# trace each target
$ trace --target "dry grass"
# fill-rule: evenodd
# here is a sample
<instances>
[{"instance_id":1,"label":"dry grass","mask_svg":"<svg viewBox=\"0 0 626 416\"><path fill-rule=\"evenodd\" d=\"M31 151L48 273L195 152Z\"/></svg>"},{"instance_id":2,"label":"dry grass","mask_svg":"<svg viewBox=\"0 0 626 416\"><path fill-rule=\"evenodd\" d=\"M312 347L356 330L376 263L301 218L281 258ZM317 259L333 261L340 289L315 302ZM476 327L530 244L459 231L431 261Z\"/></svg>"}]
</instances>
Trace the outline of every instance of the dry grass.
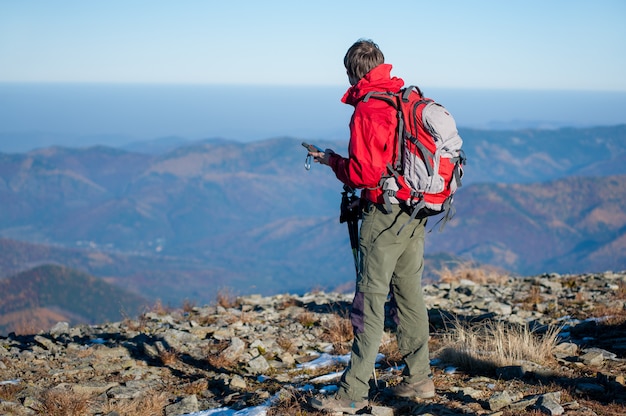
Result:
<instances>
[{"instance_id":1,"label":"dry grass","mask_svg":"<svg viewBox=\"0 0 626 416\"><path fill-rule=\"evenodd\" d=\"M163 365L168 366L173 365L178 359L178 353L175 351L170 349L166 349L159 352L159 358Z\"/></svg>"},{"instance_id":2,"label":"dry grass","mask_svg":"<svg viewBox=\"0 0 626 416\"><path fill-rule=\"evenodd\" d=\"M387 332L384 332L383 337L381 344L379 348L379 353L383 354L385 358L383 362L390 366L395 366L402 362L403 359L400 353L397 342L397 338L393 335Z\"/></svg>"},{"instance_id":3,"label":"dry grass","mask_svg":"<svg viewBox=\"0 0 626 416\"><path fill-rule=\"evenodd\" d=\"M308 311L302 313L298 315L296 319L300 324L306 328L310 328L314 326L319 320L316 314Z\"/></svg>"},{"instance_id":4,"label":"dry grass","mask_svg":"<svg viewBox=\"0 0 626 416\"><path fill-rule=\"evenodd\" d=\"M443 337L443 348L439 351L438 355L443 361L467 370L494 370L498 367L518 364L523 361L529 361L539 364L549 363L553 358L553 351L558 342L559 327L552 327L544 334L540 335L533 331L526 325L513 325L501 322L487 321L476 325L472 325L455 321Z\"/></svg>"},{"instance_id":5,"label":"dry grass","mask_svg":"<svg viewBox=\"0 0 626 416\"><path fill-rule=\"evenodd\" d=\"M82 416L87 414L90 407L90 399L87 395L68 390L56 388L43 391L39 399L39 403L36 410L41 414L52 416Z\"/></svg>"},{"instance_id":6,"label":"dry grass","mask_svg":"<svg viewBox=\"0 0 626 416\"><path fill-rule=\"evenodd\" d=\"M230 313L224 314L224 320L229 324L233 324L237 322L246 323L250 323L254 322L255 318L256 318L254 313L247 312L243 312L235 311L238 313Z\"/></svg>"},{"instance_id":7,"label":"dry grass","mask_svg":"<svg viewBox=\"0 0 626 416\"><path fill-rule=\"evenodd\" d=\"M534 285L532 286L531 286L527 297L523 300L524 303L532 305L535 305L541 302L542 302L541 290L540 286Z\"/></svg>"},{"instance_id":8,"label":"dry grass","mask_svg":"<svg viewBox=\"0 0 626 416\"><path fill-rule=\"evenodd\" d=\"M23 387L16 383L16 384L9 383L9 384L0 385L0 401L16 401L18 393L23 390Z\"/></svg>"},{"instance_id":9,"label":"dry grass","mask_svg":"<svg viewBox=\"0 0 626 416\"><path fill-rule=\"evenodd\" d=\"M172 312L173 309L169 306L165 306L159 298L151 308L149 308L149 312L155 313L159 316L163 316L168 315Z\"/></svg>"},{"instance_id":10,"label":"dry grass","mask_svg":"<svg viewBox=\"0 0 626 416\"><path fill-rule=\"evenodd\" d=\"M298 304L295 298L293 297L287 297L283 299L282 299L276 304L275 309L279 311L284 310L290 307L295 306Z\"/></svg>"},{"instance_id":11,"label":"dry grass","mask_svg":"<svg viewBox=\"0 0 626 416\"><path fill-rule=\"evenodd\" d=\"M310 395L304 392L291 388L285 388L281 390L277 400L267 411L267 416L282 416L286 415L301 416L314 416L323 415L326 413L320 412L303 410L307 408L306 403L310 398Z\"/></svg>"},{"instance_id":12,"label":"dry grass","mask_svg":"<svg viewBox=\"0 0 626 416\"><path fill-rule=\"evenodd\" d=\"M598 318L602 318L602 324L616 326L624 324L626 321L626 309L621 305L617 305L595 304L593 308L589 313L591 317Z\"/></svg>"},{"instance_id":13,"label":"dry grass","mask_svg":"<svg viewBox=\"0 0 626 416\"><path fill-rule=\"evenodd\" d=\"M616 299L626 300L626 282L622 280L621 279L618 283L618 288L615 293Z\"/></svg>"},{"instance_id":14,"label":"dry grass","mask_svg":"<svg viewBox=\"0 0 626 416\"><path fill-rule=\"evenodd\" d=\"M347 353L350 349L349 342L353 340L354 336L352 324L349 318L336 314L331 314L327 320L322 324L324 331L322 338L324 340L332 343L336 353L341 354Z\"/></svg>"},{"instance_id":15,"label":"dry grass","mask_svg":"<svg viewBox=\"0 0 626 416\"><path fill-rule=\"evenodd\" d=\"M460 263L452 268L445 267L441 270L434 272L438 275L440 282L451 283L458 282L463 279L472 281L478 284L487 284L491 283L500 284L506 283L510 277L507 273L497 268L490 266L477 266L472 263Z\"/></svg>"},{"instance_id":16,"label":"dry grass","mask_svg":"<svg viewBox=\"0 0 626 416\"><path fill-rule=\"evenodd\" d=\"M276 342L285 352L294 353L297 351L296 345L294 344L293 339L290 338L286 336L281 336L277 338Z\"/></svg>"},{"instance_id":17,"label":"dry grass","mask_svg":"<svg viewBox=\"0 0 626 416\"><path fill-rule=\"evenodd\" d=\"M148 391L138 398L131 400L108 401L105 405L99 406L98 412L101 414L117 413L121 416L160 416L164 414L164 408L170 403L165 392Z\"/></svg>"},{"instance_id":18,"label":"dry grass","mask_svg":"<svg viewBox=\"0 0 626 416\"><path fill-rule=\"evenodd\" d=\"M228 341L223 340L217 342L210 346L210 349L207 354L207 362L215 368L224 369L228 369L233 367L235 363L231 360L226 357L223 353L226 348L230 345Z\"/></svg>"},{"instance_id":19,"label":"dry grass","mask_svg":"<svg viewBox=\"0 0 626 416\"><path fill-rule=\"evenodd\" d=\"M185 299L182 306L182 310L187 313L189 313L193 312L194 308L196 307L196 303L187 299Z\"/></svg>"},{"instance_id":20,"label":"dry grass","mask_svg":"<svg viewBox=\"0 0 626 416\"><path fill-rule=\"evenodd\" d=\"M148 325L148 320L145 314L143 314L138 317L137 321L128 317L123 320L122 323L125 327L132 331L142 332L146 332Z\"/></svg>"},{"instance_id":21,"label":"dry grass","mask_svg":"<svg viewBox=\"0 0 626 416\"><path fill-rule=\"evenodd\" d=\"M204 392L208 390L209 387L207 379L200 379L190 383L186 383L181 389L182 394L187 395L195 395L199 396Z\"/></svg>"},{"instance_id":22,"label":"dry grass","mask_svg":"<svg viewBox=\"0 0 626 416\"><path fill-rule=\"evenodd\" d=\"M223 288L218 291L216 298L216 304L226 309L235 307L240 306L240 302L237 296L233 293L232 289L228 288Z\"/></svg>"}]
</instances>

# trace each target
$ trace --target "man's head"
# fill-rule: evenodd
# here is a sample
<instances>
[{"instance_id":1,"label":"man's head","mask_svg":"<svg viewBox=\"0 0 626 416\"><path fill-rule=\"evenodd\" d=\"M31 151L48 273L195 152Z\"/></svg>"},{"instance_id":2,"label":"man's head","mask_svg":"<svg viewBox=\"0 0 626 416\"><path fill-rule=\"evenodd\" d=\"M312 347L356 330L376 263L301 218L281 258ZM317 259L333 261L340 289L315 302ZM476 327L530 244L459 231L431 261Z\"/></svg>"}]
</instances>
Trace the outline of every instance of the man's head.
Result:
<instances>
[{"instance_id":1,"label":"man's head","mask_svg":"<svg viewBox=\"0 0 626 416\"><path fill-rule=\"evenodd\" d=\"M384 56L377 44L371 40L365 39L360 39L349 48L344 58L344 65L346 68L348 77L351 85L354 85L371 70L384 62Z\"/></svg>"}]
</instances>

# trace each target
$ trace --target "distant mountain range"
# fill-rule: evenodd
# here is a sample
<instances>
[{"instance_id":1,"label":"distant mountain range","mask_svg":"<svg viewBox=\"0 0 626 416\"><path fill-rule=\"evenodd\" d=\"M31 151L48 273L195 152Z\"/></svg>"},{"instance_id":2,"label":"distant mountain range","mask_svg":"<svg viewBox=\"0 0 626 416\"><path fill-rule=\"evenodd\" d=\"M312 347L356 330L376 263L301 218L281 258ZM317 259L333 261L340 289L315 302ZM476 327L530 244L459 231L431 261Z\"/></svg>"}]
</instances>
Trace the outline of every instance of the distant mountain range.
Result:
<instances>
[{"instance_id":1,"label":"distant mountain range","mask_svg":"<svg viewBox=\"0 0 626 416\"><path fill-rule=\"evenodd\" d=\"M54 263L84 271L146 298L179 304L184 298L209 303L221 288L231 287L237 293L303 292L315 288L332 289L349 286L355 275L346 227L338 221L341 185L327 168L315 164L309 172L302 167L306 153L297 138L280 138L248 143L214 140L181 143L174 138L156 143L133 144L132 150L107 147L72 148L52 147L24 153L0 155L0 276L5 278L38 265ZM502 267L515 274L626 269L626 163L626 125L588 129L501 131L462 130L468 161L464 185L456 197L457 217L439 234L436 227L427 237L428 277L434 278L442 261L453 262L467 259ZM346 142L321 141L316 144L345 154Z\"/></svg>"},{"instance_id":2,"label":"distant mountain range","mask_svg":"<svg viewBox=\"0 0 626 416\"><path fill-rule=\"evenodd\" d=\"M0 281L0 334L15 331L23 333L34 332L47 328L60 321L91 324L118 321L126 317L134 317L149 305L146 299L123 290L102 280L78 271L60 266L48 265L34 268Z\"/></svg>"}]
</instances>

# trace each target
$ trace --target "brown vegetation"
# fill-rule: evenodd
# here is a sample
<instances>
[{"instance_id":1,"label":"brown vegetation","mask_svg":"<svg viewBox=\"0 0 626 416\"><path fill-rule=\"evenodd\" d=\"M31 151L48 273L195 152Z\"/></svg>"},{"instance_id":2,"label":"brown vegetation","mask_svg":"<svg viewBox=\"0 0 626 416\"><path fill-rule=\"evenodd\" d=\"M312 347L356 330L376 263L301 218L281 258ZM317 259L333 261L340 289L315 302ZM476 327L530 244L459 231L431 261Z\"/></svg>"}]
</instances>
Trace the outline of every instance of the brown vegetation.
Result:
<instances>
[{"instance_id":1,"label":"brown vegetation","mask_svg":"<svg viewBox=\"0 0 626 416\"><path fill-rule=\"evenodd\" d=\"M513 325L505 322L485 321L479 324L471 324L454 321L443 335L443 347L436 353L442 360L469 371L492 369L505 366L518 365L523 361L529 361L540 364L548 364L553 358L553 351L558 341L559 327L551 327L545 334L539 334L532 330L526 325Z\"/></svg>"},{"instance_id":2,"label":"brown vegetation","mask_svg":"<svg viewBox=\"0 0 626 416\"><path fill-rule=\"evenodd\" d=\"M351 346L350 342L353 340L354 336L353 328L349 317L344 316L337 314L331 314L322 324L324 331L322 338L323 340L333 343L334 351L339 354L344 354L350 351Z\"/></svg>"}]
</instances>

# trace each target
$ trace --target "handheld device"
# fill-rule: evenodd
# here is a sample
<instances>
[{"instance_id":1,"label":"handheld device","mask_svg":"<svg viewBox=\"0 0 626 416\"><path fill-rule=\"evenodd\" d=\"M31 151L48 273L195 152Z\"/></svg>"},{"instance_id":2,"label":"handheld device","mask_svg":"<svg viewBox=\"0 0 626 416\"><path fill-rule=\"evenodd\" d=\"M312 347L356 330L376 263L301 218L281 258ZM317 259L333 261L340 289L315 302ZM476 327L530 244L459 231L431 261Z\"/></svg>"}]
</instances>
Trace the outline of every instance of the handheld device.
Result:
<instances>
[{"instance_id":1,"label":"handheld device","mask_svg":"<svg viewBox=\"0 0 626 416\"><path fill-rule=\"evenodd\" d=\"M303 142L302 141L302 146L306 148L309 152L324 152L324 150L323 150L317 146ZM312 156L311 154L307 154L304 165L306 170L310 170L311 166Z\"/></svg>"},{"instance_id":2,"label":"handheld device","mask_svg":"<svg viewBox=\"0 0 626 416\"><path fill-rule=\"evenodd\" d=\"M324 150L315 145L309 144L305 142L302 142L302 146L306 148L309 152L324 152Z\"/></svg>"}]
</instances>

